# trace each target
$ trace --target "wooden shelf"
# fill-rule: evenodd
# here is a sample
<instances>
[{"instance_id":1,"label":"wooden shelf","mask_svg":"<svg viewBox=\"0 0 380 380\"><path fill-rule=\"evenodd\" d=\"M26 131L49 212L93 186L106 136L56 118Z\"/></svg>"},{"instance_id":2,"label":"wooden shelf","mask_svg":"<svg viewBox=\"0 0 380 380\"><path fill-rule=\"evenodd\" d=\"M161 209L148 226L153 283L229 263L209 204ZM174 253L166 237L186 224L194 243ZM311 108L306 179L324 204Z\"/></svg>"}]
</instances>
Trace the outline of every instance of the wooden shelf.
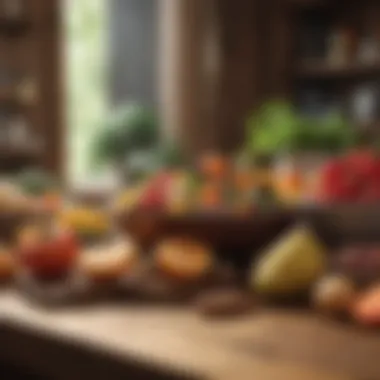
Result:
<instances>
[{"instance_id":1,"label":"wooden shelf","mask_svg":"<svg viewBox=\"0 0 380 380\"><path fill-rule=\"evenodd\" d=\"M14 88L5 88L7 87L1 88L1 85L0 87L0 108L5 107L15 109L24 109L30 106L31 104L32 103L22 99L20 95L17 93L20 91Z\"/></svg>"},{"instance_id":2,"label":"wooden shelf","mask_svg":"<svg viewBox=\"0 0 380 380\"><path fill-rule=\"evenodd\" d=\"M14 106L19 104L20 102L17 96L16 95L16 91L12 90L14 89L10 89L4 88L5 89L0 88L0 106L5 105L10 106Z\"/></svg>"},{"instance_id":3,"label":"wooden shelf","mask_svg":"<svg viewBox=\"0 0 380 380\"><path fill-rule=\"evenodd\" d=\"M14 163L19 163L33 161L39 157L41 152L40 150L27 147L20 148L14 147L5 146L0 143L0 155L1 167L9 166L7 162L12 162L12 167Z\"/></svg>"},{"instance_id":4,"label":"wooden shelf","mask_svg":"<svg viewBox=\"0 0 380 380\"><path fill-rule=\"evenodd\" d=\"M319 7L328 8L332 8L332 9L350 4L352 4L356 2L356 0L285 0L283 1L292 6L299 7L300 9L304 8L305 9ZM362 2L367 3L374 0L362 0Z\"/></svg>"},{"instance_id":5,"label":"wooden shelf","mask_svg":"<svg viewBox=\"0 0 380 380\"><path fill-rule=\"evenodd\" d=\"M0 17L0 33L8 36L15 37L25 34L30 28L31 24L31 22L25 18L22 18L14 20L9 19Z\"/></svg>"},{"instance_id":6,"label":"wooden shelf","mask_svg":"<svg viewBox=\"0 0 380 380\"><path fill-rule=\"evenodd\" d=\"M0 144L0 173L11 173L35 164L50 171L58 173L62 168L63 153L61 147L61 143L64 136L62 128L64 110L62 104L61 78L62 58L61 38L62 24L60 8L61 1L49 0L18 0L19 4L12 0L0 1L0 37L5 57L1 63L0 106L4 128L12 128L11 118L21 116L30 131L38 130L45 143L39 152L32 149L10 149L4 144Z\"/></svg>"},{"instance_id":7,"label":"wooden shelf","mask_svg":"<svg viewBox=\"0 0 380 380\"><path fill-rule=\"evenodd\" d=\"M299 65L296 72L296 76L301 79L334 79L345 78L343 79L352 78L374 76L380 75L380 62L375 64L368 65L357 63L344 65L334 66L322 61L323 62L306 62Z\"/></svg>"},{"instance_id":8,"label":"wooden shelf","mask_svg":"<svg viewBox=\"0 0 380 380\"><path fill-rule=\"evenodd\" d=\"M328 5L329 2L325 0L287 0L287 1L289 4L303 7L322 6ZM332 1L333 3L335 2L333 1Z\"/></svg>"}]
</instances>

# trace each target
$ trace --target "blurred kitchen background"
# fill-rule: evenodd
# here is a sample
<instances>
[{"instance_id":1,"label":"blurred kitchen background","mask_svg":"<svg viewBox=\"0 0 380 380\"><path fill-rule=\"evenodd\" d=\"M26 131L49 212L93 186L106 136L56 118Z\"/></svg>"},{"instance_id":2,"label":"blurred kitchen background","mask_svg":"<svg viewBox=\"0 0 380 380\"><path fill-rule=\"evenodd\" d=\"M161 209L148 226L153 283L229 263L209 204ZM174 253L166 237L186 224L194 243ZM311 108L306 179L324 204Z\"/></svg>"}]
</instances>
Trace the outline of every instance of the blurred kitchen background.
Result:
<instances>
[{"instance_id":1,"label":"blurred kitchen background","mask_svg":"<svg viewBox=\"0 0 380 380\"><path fill-rule=\"evenodd\" d=\"M210 148L232 153L244 144L247 121L260 106L275 99L292 106L292 112L307 116L308 123L319 129L319 121L332 112L346 117L348 127L365 130L375 134L379 124L380 72L380 3L376 1L299 0L6 0L0 0L0 118L1 170L3 174L14 173L29 167L42 167L63 178L70 184L81 186L112 182L107 172L93 161L93 142L100 130L107 128L107 120L116 108L135 104L157 115L163 136L178 142L181 147L192 156Z\"/></svg>"}]
</instances>

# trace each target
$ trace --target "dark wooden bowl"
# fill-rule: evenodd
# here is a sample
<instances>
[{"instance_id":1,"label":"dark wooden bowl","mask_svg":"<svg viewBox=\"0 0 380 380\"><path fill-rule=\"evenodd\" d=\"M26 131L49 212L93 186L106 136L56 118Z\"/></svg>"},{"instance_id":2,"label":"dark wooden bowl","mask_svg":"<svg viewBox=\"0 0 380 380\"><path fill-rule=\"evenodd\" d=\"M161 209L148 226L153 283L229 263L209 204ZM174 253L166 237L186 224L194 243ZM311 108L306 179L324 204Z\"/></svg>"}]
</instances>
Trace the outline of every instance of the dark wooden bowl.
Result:
<instances>
[{"instance_id":1,"label":"dark wooden bowl","mask_svg":"<svg viewBox=\"0 0 380 380\"><path fill-rule=\"evenodd\" d=\"M252 257L252 253L269 243L280 233L295 222L295 214L288 211L279 210L263 212L256 212L249 215L239 215L226 212L214 213L201 213L181 215L173 215L160 212L136 211L119 215L119 224L124 232L133 238L144 250L148 251L160 240L169 237L188 237L202 241L212 246L221 258L229 258L233 256L234 260L242 264L246 262L246 258Z\"/></svg>"},{"instance_id":2,"label":"dark wooden bowl","mask_svg":"<svg viewBox=\"0 0 380 380\"><path fill-rule=\"evenodd\" d=\"M207 242L223 257L244 263L259 249L269 243L278 235L287 228L297 223L307 223L312 227L322 241L330 248L352 242L359 242L380 241L380 205L341 205L332 207L302 207L282 210L260 211L247 215L239 215L226 212L176 215L138 210L132 212L119 215L119 224L123 230L139 243L143 248L148 250L161 239L172 236L186 236Z\"/></svg>"}]
</instances>

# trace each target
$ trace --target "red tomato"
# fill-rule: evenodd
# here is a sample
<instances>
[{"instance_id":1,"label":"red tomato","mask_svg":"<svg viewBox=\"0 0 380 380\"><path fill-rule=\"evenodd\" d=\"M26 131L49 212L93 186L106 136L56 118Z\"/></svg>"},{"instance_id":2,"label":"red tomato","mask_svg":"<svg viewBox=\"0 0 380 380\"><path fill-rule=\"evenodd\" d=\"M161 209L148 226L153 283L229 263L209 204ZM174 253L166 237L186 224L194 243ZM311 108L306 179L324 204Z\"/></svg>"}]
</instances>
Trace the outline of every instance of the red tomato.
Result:
<instances>
[{"instance_id":1,"label":"red tomato","mask_svg":"<svg viewBox=\"0 0 380 380\"><path fill-rule=\"evenodd\" d=\"M44 241L35 242L28 246L25 245L20 248L19 255L21 263L32 272L38 275L55 277L66 273L71 269L75 262L79 250L78 244L74 236L71 233L65 232Z\"/></svg>"}]
</instances>

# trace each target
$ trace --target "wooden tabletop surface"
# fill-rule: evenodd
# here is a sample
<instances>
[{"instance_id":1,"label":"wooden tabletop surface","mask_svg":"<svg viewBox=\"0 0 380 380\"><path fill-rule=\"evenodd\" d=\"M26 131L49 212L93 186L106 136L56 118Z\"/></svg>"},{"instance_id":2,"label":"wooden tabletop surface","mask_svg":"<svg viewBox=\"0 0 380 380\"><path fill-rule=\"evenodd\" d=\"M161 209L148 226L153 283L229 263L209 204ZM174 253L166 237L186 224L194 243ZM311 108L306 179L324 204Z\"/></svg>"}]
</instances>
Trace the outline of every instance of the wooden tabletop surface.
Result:
<instances>
[{"instance_id":1,"label":"wooden tabletop surface","mask_svg":"<svg viewBox=\"0 0 380 380\"><path fill-rule=\"evenodd\" d=\"M221 321L206 321L187 308L172 307L117 305L98 305L56 310L39 308L28 303L14 291L2 291L0 298L1 312L7 325L22 331L32 331L60 344L73 343L83 348L93 347L124 358L135 359L150 365L164 366L178 373L188 373L200 378L221 380L268 379L295 380L380 379L380 333L364 331L349 325L326 320L307 312L262 310L243 318Z\"/></svg>"}]
</instances>

